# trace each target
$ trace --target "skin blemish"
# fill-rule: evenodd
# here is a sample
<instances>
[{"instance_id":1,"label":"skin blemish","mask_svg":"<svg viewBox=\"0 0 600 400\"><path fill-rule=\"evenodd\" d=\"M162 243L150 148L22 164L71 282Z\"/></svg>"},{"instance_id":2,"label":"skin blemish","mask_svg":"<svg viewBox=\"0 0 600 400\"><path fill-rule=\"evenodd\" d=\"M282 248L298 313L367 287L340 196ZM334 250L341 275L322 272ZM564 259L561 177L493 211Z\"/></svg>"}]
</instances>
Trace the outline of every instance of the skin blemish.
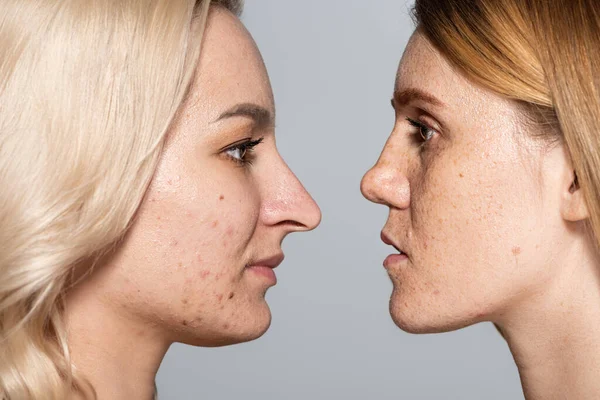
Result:
<instances>
[{"instance_id":1,"label":"skin blemish","mask_svg":"<svg viewBox=\"0 0 600 400\"><path fill-rule=\"evenodd\" d=\"M459 174L460 178L463 178L464 177L463 173L461 173Z\"/></svg>"},{"instance_id":2,"label":"skin blemish","mask_svg":"<svg viewBox=\"0 0 600 400\"><path fill-rule=\"evenodd\" d=\"M517 246L516 246L512 248L512 254L515 256L519 255L521 252L521 248Z\"/></svg>"},{"instance_id":3,"label":"skin blemish","mask_svg":"<svg viewBox=\"0 0 600 400\"><path fill-rule=\"evenodd\" d=\"M232 236L234 231L233 227L229 227L226 231L226 235L230 237Z\"/></svg>"},{"instance_id":4,"label":"skin blemish","mask_svg":"<svg viewBox=\"0 0 600 400\"><path fill-rule=\"evenodd\" d=\"M188 325L188 321L186 320L182 320L182 325L187 326Z\"/></svg>"},{"instance_id":5,"label":"skin blemish","mask_svg":"<svg viewBox=\"0 0 600 400\"><path fill-rule=\"evenodd\" d=\"M219 200L221 201L225 199L224 195L220 195Z\"/></svg>"},{"instance_id":6,"label":"skin blemish","mask_svg":"<svg viewBox=\"0 0 600 400\"><path fill-rule=\"evenodd\" d=\"M223 329L229 329L230 327L231 326L227 323L226 322L223 326Z\"/></svg>"},{"instance_id":7,"label":"skin blemish","mask_svg":"<svg viewBox=\"0 0 600 400\"><path fill-rule=\"evenodd\" d=\"M216 228L218 226L219 222L220 221L216 220L212 222L211 226L212 228Z\"/></svg>"},{"instance_id":8,"label":"skin blemish","mask_svg":"<svg viewBox=\"0 0 600 400\"><path fill-rule=\"evenodd\" d=\"M170 244L172 245L170 246L176 247L178 244L178 240L174 239L172 239Z\"/></svg>"},{"instance_id":9,"label":"skin blemish","mask_svg":"<svg viewBox=\"0 0 600 400\"><path fill-rule=\"evenodd\" d=\"M186 299L182 299L182 303L185 305L186 304L188 304L188 300Z\"/></svg>"},{"instance_id":10,"label":"skin blemish","mask_svg":"<svg viewBox=\"0 0 600 400\"><path fill-rule=\"evenodd\" d=\"M224 294L219 294L218 293L217 298L220 303L222 301L224 296L222 295Z\"/></svg>"},{"instance_id":11,"label":"skin blemish","mask_svg":"<svg viewBox=\"0 0 600 400\"><path fill-rule=\"evenodd\" d=\"M207 278L210 274L210 271L206 270L205 270L203 271L202 271L200 275L202 279L203 279Z\"/></svg>"},{"instance_id":12,"label":"skin blemish","mask_svg":"<svg viewBox=\"0 0 600 400\"><path fill-rule=\"evenodd\" d=\"M440 292L439 290L435 290L433 294L437 296L438 294L439 296Z\"/></svg>"},{"instance_id":13,"label":"skin blemish","mask_svg":"<svg viewBox=\"0 0 600 400\"><path fill-rule=\"evenodd\" d=\"M228 297L229 301L230 300L234 297L234 292L231 292Z\"/></svg>"}]
</instances>

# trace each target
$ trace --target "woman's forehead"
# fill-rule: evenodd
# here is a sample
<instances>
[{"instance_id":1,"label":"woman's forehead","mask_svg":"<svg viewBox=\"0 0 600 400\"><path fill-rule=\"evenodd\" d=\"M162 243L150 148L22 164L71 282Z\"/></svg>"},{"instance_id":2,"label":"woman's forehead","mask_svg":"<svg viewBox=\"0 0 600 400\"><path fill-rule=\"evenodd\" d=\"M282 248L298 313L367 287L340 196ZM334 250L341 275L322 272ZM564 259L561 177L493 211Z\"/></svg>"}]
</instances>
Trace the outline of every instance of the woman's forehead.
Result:
<instances>
[{"instance_id":1,"label":"woman's forehead","mask_svg":"<svg viewBox=\"0 0 600 400\"><path fill-rule=\"evenodd\" d=\"M403 91L409 89L416 89L441 96L450 89L455 90L462 87L471 86L448 62L418 30L412 36L408 44L400 62L396 77L395 88L396 91Z\"/></svg>"},{"instance_id":2,"label":"woman's forehead","mask_svg":"<svg viewBox=\"0 0 600 400\"><path fill-rule=\"evenodd\" d=\"M190 103L200 108L207 107L208 119L215 120L223 111L237 104L251 103L273 111L273 96L268 76L261 56L253 39L237 17L225 10L215 7L209 17L201 52L198 66L190 95Z\"/></svg>"}]
</instances>

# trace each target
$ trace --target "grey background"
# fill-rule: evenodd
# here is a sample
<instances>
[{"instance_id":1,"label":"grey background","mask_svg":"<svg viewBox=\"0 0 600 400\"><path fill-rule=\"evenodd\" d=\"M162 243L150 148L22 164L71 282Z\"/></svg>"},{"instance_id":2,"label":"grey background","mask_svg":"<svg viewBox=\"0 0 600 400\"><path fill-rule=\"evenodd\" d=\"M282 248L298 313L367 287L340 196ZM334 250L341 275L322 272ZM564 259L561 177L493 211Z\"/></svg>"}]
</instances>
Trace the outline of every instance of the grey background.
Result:
<instances>
[{"instance_id":1,"label":"grey background","mask_svg":"<svg viewBox=\"0 0 600 400\"><path fill-rule=\"evenodd\" d=\"M401 332L392 322L387 309L391 286L381 263L389 251L378 237L387 216L387 208L364 201L359 190L360 177L376 160L393 125L393 112L389 104L397 65L413 27L408 12L412 2L401 0L302 0L247 0L242 19L256 40L265 60L272 82L277 104L277 135L280 152L320 205L323 213L322 225L314 233L290 235L283 244L287 259L277 270L279 283L266 295L273 314L272 327L263 337L253 342L224 348L206 349L174 344L163 362L157 380L160 400L181 399L303 399L523 399L518 374L505 343L489 323L446 334L417 336Z\"/></svg>"}]
</instances>

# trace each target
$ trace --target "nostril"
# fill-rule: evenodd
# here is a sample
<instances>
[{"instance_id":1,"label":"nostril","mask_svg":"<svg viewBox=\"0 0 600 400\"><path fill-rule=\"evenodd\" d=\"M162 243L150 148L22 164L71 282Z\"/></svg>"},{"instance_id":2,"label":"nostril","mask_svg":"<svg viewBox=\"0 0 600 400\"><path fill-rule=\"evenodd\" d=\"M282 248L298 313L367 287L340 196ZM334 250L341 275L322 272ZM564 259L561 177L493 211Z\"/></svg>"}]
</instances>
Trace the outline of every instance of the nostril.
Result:
<instances>
[{"instance_id":1,"label":"nostril","mask_svg":"<svg viewBox=\"0 0 600 400\"><path fill-rule=\"evenodd\" d=\"M298 228L306 228L306 225L303 224L297 221L291 220L280 221L279 225L285 225Z\"/></svg>"}]
</instances>

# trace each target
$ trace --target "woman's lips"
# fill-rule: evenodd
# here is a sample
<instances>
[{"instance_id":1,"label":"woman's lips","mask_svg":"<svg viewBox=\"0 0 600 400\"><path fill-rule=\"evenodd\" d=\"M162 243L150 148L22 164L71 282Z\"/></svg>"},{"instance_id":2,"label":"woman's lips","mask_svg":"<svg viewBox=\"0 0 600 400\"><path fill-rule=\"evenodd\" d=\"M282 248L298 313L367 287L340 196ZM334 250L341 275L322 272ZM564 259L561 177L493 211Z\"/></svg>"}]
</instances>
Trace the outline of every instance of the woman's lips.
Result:
<instances>
[{"instance_id":1,"label":"woman's lips","mask_svg":"<svg viewBox=\"0 0 600 400\"><path fill-rule=\"evenodd\" d=\"M276 254L276 255L254 262L246 267L246 269L257 275L267 279L271 283L269 284L275 285L277 282L277 278L275 274L274 270L283 260L285 256L281 253Z\"/></svg>"},{"instance_id":2,"label":"woman's lips","mask_svg":"<svg viewBox=\"0 0 600 400\"><path fill-rule=\"evenodd\" d=\"M407 254L397 246L387 234L381 231L381 240L386 244L394 247L398 252L397 254L391 254L384 260L383 264L386 269L395 265L397 265L408 260Z\"/></svg>"},{"instance_id":3,"label":"woman's lips","mask_svg":"<svg viewBox=\"0 0 600 400\"><path fill-rule=\"evenodd\" d=\"M406 261L408 259L407 255L402 253L403 254L391 254L387 256L383 263L384 267L387 269L391 267L399 264Z\"/></svg>"},{"instance_id":4,"label":"woman's lips","mask_svg":"<svg viewBox=\"0 0 600 400\"><path fill-rule=\"evenodd\" d=\"M274 271L271 267L267 266L253 265L255 266L251 266L247 267L247 270L257 275L265 278L274 286L277 282L277 278Z\"/></svg>"}]
</instances>

